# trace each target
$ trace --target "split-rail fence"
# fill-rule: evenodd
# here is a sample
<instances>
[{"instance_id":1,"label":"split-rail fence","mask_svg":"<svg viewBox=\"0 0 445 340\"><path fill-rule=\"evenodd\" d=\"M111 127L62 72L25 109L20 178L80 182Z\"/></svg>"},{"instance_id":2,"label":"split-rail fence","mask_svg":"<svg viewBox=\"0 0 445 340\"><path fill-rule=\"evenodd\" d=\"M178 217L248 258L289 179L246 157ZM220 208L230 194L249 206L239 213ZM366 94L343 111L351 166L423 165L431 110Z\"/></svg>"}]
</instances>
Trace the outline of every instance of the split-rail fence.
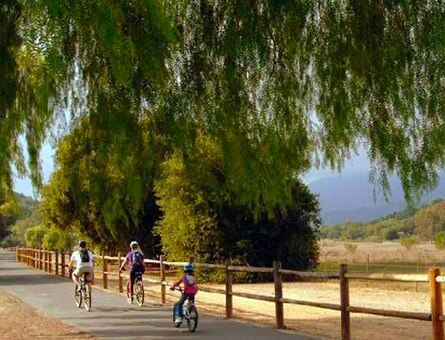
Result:
<instances>
[{"instance_id":1,"label":"split-rail fence","mask_svg":"<svg viewBox=\"0 0 445 340\"><path fill-rule=\"evenodd\" d=\"M427 321L432 323L432 340L444 340L444 334L443 321L444 321L441 283L445 282L445 276L440 275L440 270L436 268L429 269L428 274L364 274L348 273L348 266L340 263L339 272L306 272L284 269L279 261L274 262L273 268L242 266L233 266L230 260L226 260L224 264L217 264L195 263L195 267L217 269L225 271L225 289L206 287L199 287L202 291L225 295L226 318L233 318L233 296L266 301L275 303L275 312L276 326L279 330L285 328L283 304L294 304L340 311L341 323L341 339L346 340L351 339L350 313L360 313ZM349 280L367 280L429 283L430 293L430 313L420 312L411 312L350 306ZM284 275L292 275L304 279L338 279L340 287L340 304L309 301L283 297L282 281ZM69 254L46 250L27 248L16 248L16 257L18 261L56 275L67 276ZM262 295L243 292L233 292L232 287L232 272L268 273L274 276L274 296ZM104 289L108 289L108 276L118 277L119 291L123 293L123 279L129 276L121 273L117 270L125 259L120 253L116 256L94 256L102 261L102 284ZM166 288L169 284L166 280L166 266L183 266L184 262L175 262L165 261L161 255L160 260L148 259L144 260L147 264L159 266L159 280L144 278L145 281L160 285L161 302L166 304ZM115 263L114 270L109 270L109 263Z\"/></svg>"}]
</instances>

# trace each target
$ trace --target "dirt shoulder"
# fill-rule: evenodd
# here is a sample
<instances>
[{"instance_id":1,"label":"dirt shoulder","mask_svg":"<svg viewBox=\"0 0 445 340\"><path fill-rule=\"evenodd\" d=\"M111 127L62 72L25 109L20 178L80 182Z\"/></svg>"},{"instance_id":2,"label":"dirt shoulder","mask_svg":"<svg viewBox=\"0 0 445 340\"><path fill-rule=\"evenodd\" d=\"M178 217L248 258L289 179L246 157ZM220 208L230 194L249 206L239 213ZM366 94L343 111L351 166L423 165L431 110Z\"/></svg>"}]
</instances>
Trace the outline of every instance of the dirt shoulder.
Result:
<instances>
[{"instance_id":1,"label":"dirt shoulder","mask_svg":"<svg viewBox=\"0 0 445 340\"><path fill-rule=\"evenodd\" d=\"M45 316L34 309L17 298L7 294L6 292L0 289L0 334L2 339L32 339L39 338L43 339L52 338L56 339L58 338L62 339L66 338L79 340L88 339L98 339L58 320Z\"/></svg>"}]
</instances>

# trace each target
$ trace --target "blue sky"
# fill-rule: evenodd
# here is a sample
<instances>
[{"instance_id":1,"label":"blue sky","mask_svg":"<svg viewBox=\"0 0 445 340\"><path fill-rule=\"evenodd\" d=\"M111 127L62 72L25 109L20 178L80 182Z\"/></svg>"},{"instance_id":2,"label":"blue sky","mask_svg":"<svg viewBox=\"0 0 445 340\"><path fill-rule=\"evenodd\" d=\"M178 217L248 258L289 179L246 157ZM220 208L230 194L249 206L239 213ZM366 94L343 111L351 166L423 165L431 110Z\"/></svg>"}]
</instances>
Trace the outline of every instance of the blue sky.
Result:
<instances>
[{"instance_id":1,"label":"blue sky","mask_svg":"<svg viewBox=\"0 0 445 340\"><path fill-rule=\"evenodd\" d=\"M45 183L49 178L54 169L54 163L53 159L55 151L50 145L49 143L45 143L42 148L40 155L42 169L43 177ZM14 182L14 191L23 194L27 196L34 197L33 188L31 182L29 178L21 178L15 177Z\"/></svg>"}]
</instances>

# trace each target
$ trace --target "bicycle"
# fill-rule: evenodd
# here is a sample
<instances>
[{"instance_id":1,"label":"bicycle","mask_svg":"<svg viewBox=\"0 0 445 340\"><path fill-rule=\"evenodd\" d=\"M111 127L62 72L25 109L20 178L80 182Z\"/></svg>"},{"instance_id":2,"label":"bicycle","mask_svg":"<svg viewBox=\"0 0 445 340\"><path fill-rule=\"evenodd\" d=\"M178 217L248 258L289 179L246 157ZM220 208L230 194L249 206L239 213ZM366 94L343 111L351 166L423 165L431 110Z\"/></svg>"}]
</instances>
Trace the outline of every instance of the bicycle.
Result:
<instances>
[{"instance_id":1,"label":"bicycle","mask_svg":"<svg viewBox=\"0 0 445 340\"><path fill-rule=\"evenodd\" d=\"M87 273L86 273L79 277L79 285L75 285L75 298L76 306L79 308L83 307L82 306L82 301L84 305L84 308L88 311L92 310L91 309L92 300L90 284L89 286L87 283L86 277Z\"/></svg>"},{"instance_id":2,"label":"bicycle","mask_svg":"<svg viewBox=\"0 0 445 340\"><path fill-rule=\"evenodd\" d=\"M183 306L183 311L182 320L186 319L189 331L194 333L198 325L198 318L199 320L197 308L194 303L190 301L189 297L184 303ZM173 322L175 325L175 327L179 328L182 323L175 323L176 319L176 313L175 313L178 302L176 302L173 307ZM177 290L181 292L181 294L184 294L184 290L180 287L176 287L175 290Z\"/></svg>"},{"instance_id":3,"label":"bicycle","mask_svg":"<svg viewBox=\"0 0 445 340\"><path fill-rule=\"evenodd\" d=\"M132 304L135 297L138 306L142 307L144 303L144 295L145 297L143 282L142 277L143 273L139 271L135 273L135 279L133 285L133 295L131 295L130 285L131 283L131 278L128 279L126 289L126 294L127 300L129 304ZM124 268L123 271L125 270Z\"/></svg>"}]
</instances>

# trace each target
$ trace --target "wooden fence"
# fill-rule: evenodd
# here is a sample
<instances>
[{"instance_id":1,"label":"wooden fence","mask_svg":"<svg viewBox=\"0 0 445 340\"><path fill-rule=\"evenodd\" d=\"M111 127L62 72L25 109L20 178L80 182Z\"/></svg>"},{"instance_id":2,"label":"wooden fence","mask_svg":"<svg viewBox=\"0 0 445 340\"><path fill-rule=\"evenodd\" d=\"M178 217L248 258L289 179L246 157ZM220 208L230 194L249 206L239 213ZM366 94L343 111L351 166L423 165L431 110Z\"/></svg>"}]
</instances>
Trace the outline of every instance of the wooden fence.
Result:
<instances>
[{"instance_id":1,"label":"wooden fence","mask_svg":"<svg viewBox=\"0 0 445 340\"><path fill-rule=\"evenodd\" d=\"M225 289L206 287L199 287L202 291L221 294L225 295L226 318L231 318L233 314L233 296L236 296L275 303L276 328L285 329L283 305L286 303L322 308L340 311L341 317L341 338L345 340L351 340L350 313L360 313L427 321L432 322L432 336L433 340L444 340L443 320L444 321L441 283L445 282L445 276L441 276L439 269L429 269L428 274L359 274L349 273L347 264L341 264L338 272L323 273L315 272L304 272L282 269L280 262L274 262L273 268L237 266L232 265L230 260L226 260L225 264L215 264L195 263L196 268L204 268L219 269L225 271ZM431 312L429 313L388 310L351 306L349 302L349 280L365 280L411 282L428 282L430 290ZM283 291L282 287L283 275L290 275L310 279L338 279L340 286L340 304L325 303L293 299L283 297ZM67 275L67 254L38 249L22 248L17 248L16 252L17 260L49 273L63 276ZM232 292L232 272L271 273L274 278L274 296L261 295L242 292ZM119 292L123 292L123 279L129 276L121 274L118 269L125 258L118 254L118 256L94 256L102 260L102 282L103 288L108 289L108 276L118 277ZM184 262L173 262L165 261L161 256L160 260L146 259L145 263L159 266L159 280L144 278L144 281L160 285L161 302L166 303L166 288L169 284L166 280L166 266L184 266ZM119 267L114 271L107 269L110 261L117 262Z\"/></svg>"}]
</instances>

